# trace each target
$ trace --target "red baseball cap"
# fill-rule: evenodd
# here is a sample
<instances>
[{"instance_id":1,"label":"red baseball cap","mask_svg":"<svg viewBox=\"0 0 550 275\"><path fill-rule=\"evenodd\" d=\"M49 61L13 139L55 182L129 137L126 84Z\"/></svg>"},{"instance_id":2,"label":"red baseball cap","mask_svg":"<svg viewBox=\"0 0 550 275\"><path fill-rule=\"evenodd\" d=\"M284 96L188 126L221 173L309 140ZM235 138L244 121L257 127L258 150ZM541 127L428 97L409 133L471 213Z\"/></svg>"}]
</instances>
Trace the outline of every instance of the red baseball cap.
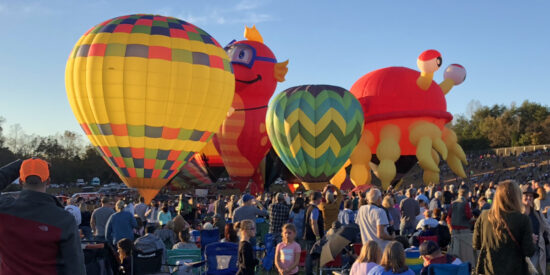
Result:
<instances>
[{"instance_id":1,"label":"red baseball cap","mask_svg":"<svg viewBox=\"0 0 550 275\"><path fill-rule=\"evenodd\" d=\"M44 182L48 179L50 175L49 170L49 166L47 162L41 159L37 158L31 158L22 162L20 170L20 179L25 182L28 176L36 176L40 177L41 181Z\"/></svg>"}]
</instances>

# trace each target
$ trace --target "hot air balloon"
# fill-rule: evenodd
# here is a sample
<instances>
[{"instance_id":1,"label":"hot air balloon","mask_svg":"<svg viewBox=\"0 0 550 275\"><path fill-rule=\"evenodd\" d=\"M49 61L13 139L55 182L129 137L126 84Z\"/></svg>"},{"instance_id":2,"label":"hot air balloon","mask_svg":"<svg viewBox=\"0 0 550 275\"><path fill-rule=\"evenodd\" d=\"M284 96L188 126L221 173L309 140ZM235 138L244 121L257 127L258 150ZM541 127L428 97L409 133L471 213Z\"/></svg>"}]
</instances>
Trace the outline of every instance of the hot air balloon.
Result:
<instances>
[{"instance_id":1,"label":"hot air balloon","mask_svg":"<svg viewBox=\"0 0 550 275\"><path fill-rule=\"evenodd\" d=\"M447 112L445 96L453 86L462 83L467 75L462 65L452 64L445 70L443 83L437 84L432 80L433 74L442 64L441 54L434 50L427 50L420 55L417 61L420 72L404 67L390 67L377 70L364 75L352 86L351 91L360 101L365 111L365 130L360 141L350 159L352 164L351 177L354 184L358 186L366 183L370 174L369 162L372 161L378 164L377 173L384 189L397 182L396 175L411 168L417 161L424 171L424 183L439 183L439 158L446 159L452 171L462 177L466 176L461 163L467 164L465 153L457 142L456 134L444 125L452 120L452 115Z\"/></svg>"},{"instance_id":2,"label":"hot air balloon","mask_svg":"<svg viewBox=\"0 0 550 275\"><path fill-rule=\"evenodd\" d=\"M290 88L277 95L269 105L266 119L267 131L273 147L283 162L296 177L301 180L305 188L309 190L321 190L344 164L349 157L361 136L364 120L363 111L359 102L352 94L343 88L327 85L305 85Z\"/></svg>"},{"instance_id":3,"label":"hot air balloon","mask_svg":"<svg viewBox=\"0 0 550 275\"><path fill-rule=\"evenodd\" d=\"M230 43L226 48L232 63L236 78L235 94L230 112L214 139L228 173L239 189L243 192L250 180L254 179L256 189L263 188L263 179L258 166L271 148L266 132L265 119L268 103L274 92L278 82L283 82L286 74L288 61L278 63L272 51L263 43L263 39L254 26L250 28L245 27L245 36L246 40Z\"/></svg>"},{"instance_id":4,"label":"hot air balloon","mask_svg":"<svg viewBox=\"0 0 550 275\"><path fill-rule=\"evenodd\" d=\"M71 52L66 67L66 85L68 100L80 126L105 160L128 186L137 188L146 201L150 201L158 192L180 169L193 154L203 148L222 123L231 104L234 91L234 77L228 56L216 40L203 30L189 23L175 18L154 15L136 14L110 19L92 28L81 37Z\"/></svg>"}]
</instances>

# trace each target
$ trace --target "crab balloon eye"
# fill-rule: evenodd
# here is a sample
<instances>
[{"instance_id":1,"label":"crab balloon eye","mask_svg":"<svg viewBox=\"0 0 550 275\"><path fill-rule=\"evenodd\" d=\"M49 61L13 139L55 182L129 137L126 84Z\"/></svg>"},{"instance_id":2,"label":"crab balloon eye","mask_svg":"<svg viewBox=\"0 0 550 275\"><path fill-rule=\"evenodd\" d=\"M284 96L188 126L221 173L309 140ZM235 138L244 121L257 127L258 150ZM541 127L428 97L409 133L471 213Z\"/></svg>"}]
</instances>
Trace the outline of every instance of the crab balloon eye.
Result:
<instances>
[{"instance_id":1,"label":"crab balloon eye","mask_svg":"<svg viewBox=\"0 0 550 275\"><path fill-rule=\"evenodd\" d=\"M458 85L462 83L465 80L466 76L466 71L464 67L458 64L450 64L445 70L444 75L444 79L449 79L453 80L454 84L454 85Z\"/></svg>"},{"instance_id":2,"label":"crab balloon eye","mask_svg":"<svg viewBox=\"0 0 550 275\"><path fill-rule=\"evenodd\" d=\"M437 57L436 62L439 68L440 66L441 68L442 62L442 58L441 57Z\"/></svg>"}]
</instances>

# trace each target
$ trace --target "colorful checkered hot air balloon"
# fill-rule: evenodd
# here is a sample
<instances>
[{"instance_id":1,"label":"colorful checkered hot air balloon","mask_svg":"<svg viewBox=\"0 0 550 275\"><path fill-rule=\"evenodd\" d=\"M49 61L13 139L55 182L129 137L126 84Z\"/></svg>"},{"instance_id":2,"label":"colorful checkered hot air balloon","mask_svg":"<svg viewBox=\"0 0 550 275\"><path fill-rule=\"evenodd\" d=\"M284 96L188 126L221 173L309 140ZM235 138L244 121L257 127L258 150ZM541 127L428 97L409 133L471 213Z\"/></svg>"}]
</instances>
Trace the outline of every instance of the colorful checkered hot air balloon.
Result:
<instances>
[{"instance_id":1,"label":"colorful checkered hot air balloon","mask_svg":"<svg viewBox=\"0 0 550 275\"><path fill-rule=\"evenodd\" d=\"M70 54L66 68L66 86L68 98L76 118L90 140L113 169L128 186L137 188L147 201L151 200L158 192L180 169L189 158L204 147L225 118L233 98L235 81L229 58L218 42L203 30L189 23L175 18L152 15L139 14L118 17L104 22L92 28L81 37Z\"/></svg>"},{"instance_id":2,"label":"colorful checkered hot air balloon","mask_svg":"<svg viewBox=\"0 0 550 275\"><path fill-rule=\"evenodd\" d=\"M303 182L305 188L319 190L323 188L347 160L355 147L361 136L364 120L362 107L357 99L348 91L339 87L327 85L304 85L290 88L277 95L269 105L266 118L267 132L273 147L289 170Z\"/></svg>"}]
</instances>

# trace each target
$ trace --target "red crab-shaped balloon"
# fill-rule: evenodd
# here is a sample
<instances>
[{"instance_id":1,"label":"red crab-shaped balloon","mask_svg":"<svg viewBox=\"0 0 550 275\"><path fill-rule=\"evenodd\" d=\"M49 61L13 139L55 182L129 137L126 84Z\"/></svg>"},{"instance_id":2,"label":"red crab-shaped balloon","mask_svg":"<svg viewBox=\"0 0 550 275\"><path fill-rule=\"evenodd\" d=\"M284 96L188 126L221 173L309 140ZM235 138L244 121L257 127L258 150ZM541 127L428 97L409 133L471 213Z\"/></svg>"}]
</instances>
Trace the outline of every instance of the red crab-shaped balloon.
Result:
<instances>
[{"instance_id":1,"label":"red crab-shaped balloon","mask_svg":"<svg viewBox=\"0 0 550 275\"><path fill-rule=\"evenodd\" d=\"M439 171L438 164L441 158L446 160L451 170L461 177L465 176L462 163L466 164L466 158L462 149L457 143L456 133L444 126L453 119L447 111L445 96L453 86L463 82L467 73L462 65L452 64L446 69L443 82L438 84L432 80L434 72L441 66L442 60L441 55L436 50L427 50L418 57L418 66L421 72L406 67L388 67L368 73L355 82L350 91L358 98L362 105L365 115L365 126L362 138L350 158L352 166L351 177L354 184L358 186L367 183L370 172L369 162L378 163L377 174L381 181L383 188L387 188L398 173L403 174L402 168L408 170L417 161L424 171L424 183L439 183Z\"/></svg>"}]
</instances>

